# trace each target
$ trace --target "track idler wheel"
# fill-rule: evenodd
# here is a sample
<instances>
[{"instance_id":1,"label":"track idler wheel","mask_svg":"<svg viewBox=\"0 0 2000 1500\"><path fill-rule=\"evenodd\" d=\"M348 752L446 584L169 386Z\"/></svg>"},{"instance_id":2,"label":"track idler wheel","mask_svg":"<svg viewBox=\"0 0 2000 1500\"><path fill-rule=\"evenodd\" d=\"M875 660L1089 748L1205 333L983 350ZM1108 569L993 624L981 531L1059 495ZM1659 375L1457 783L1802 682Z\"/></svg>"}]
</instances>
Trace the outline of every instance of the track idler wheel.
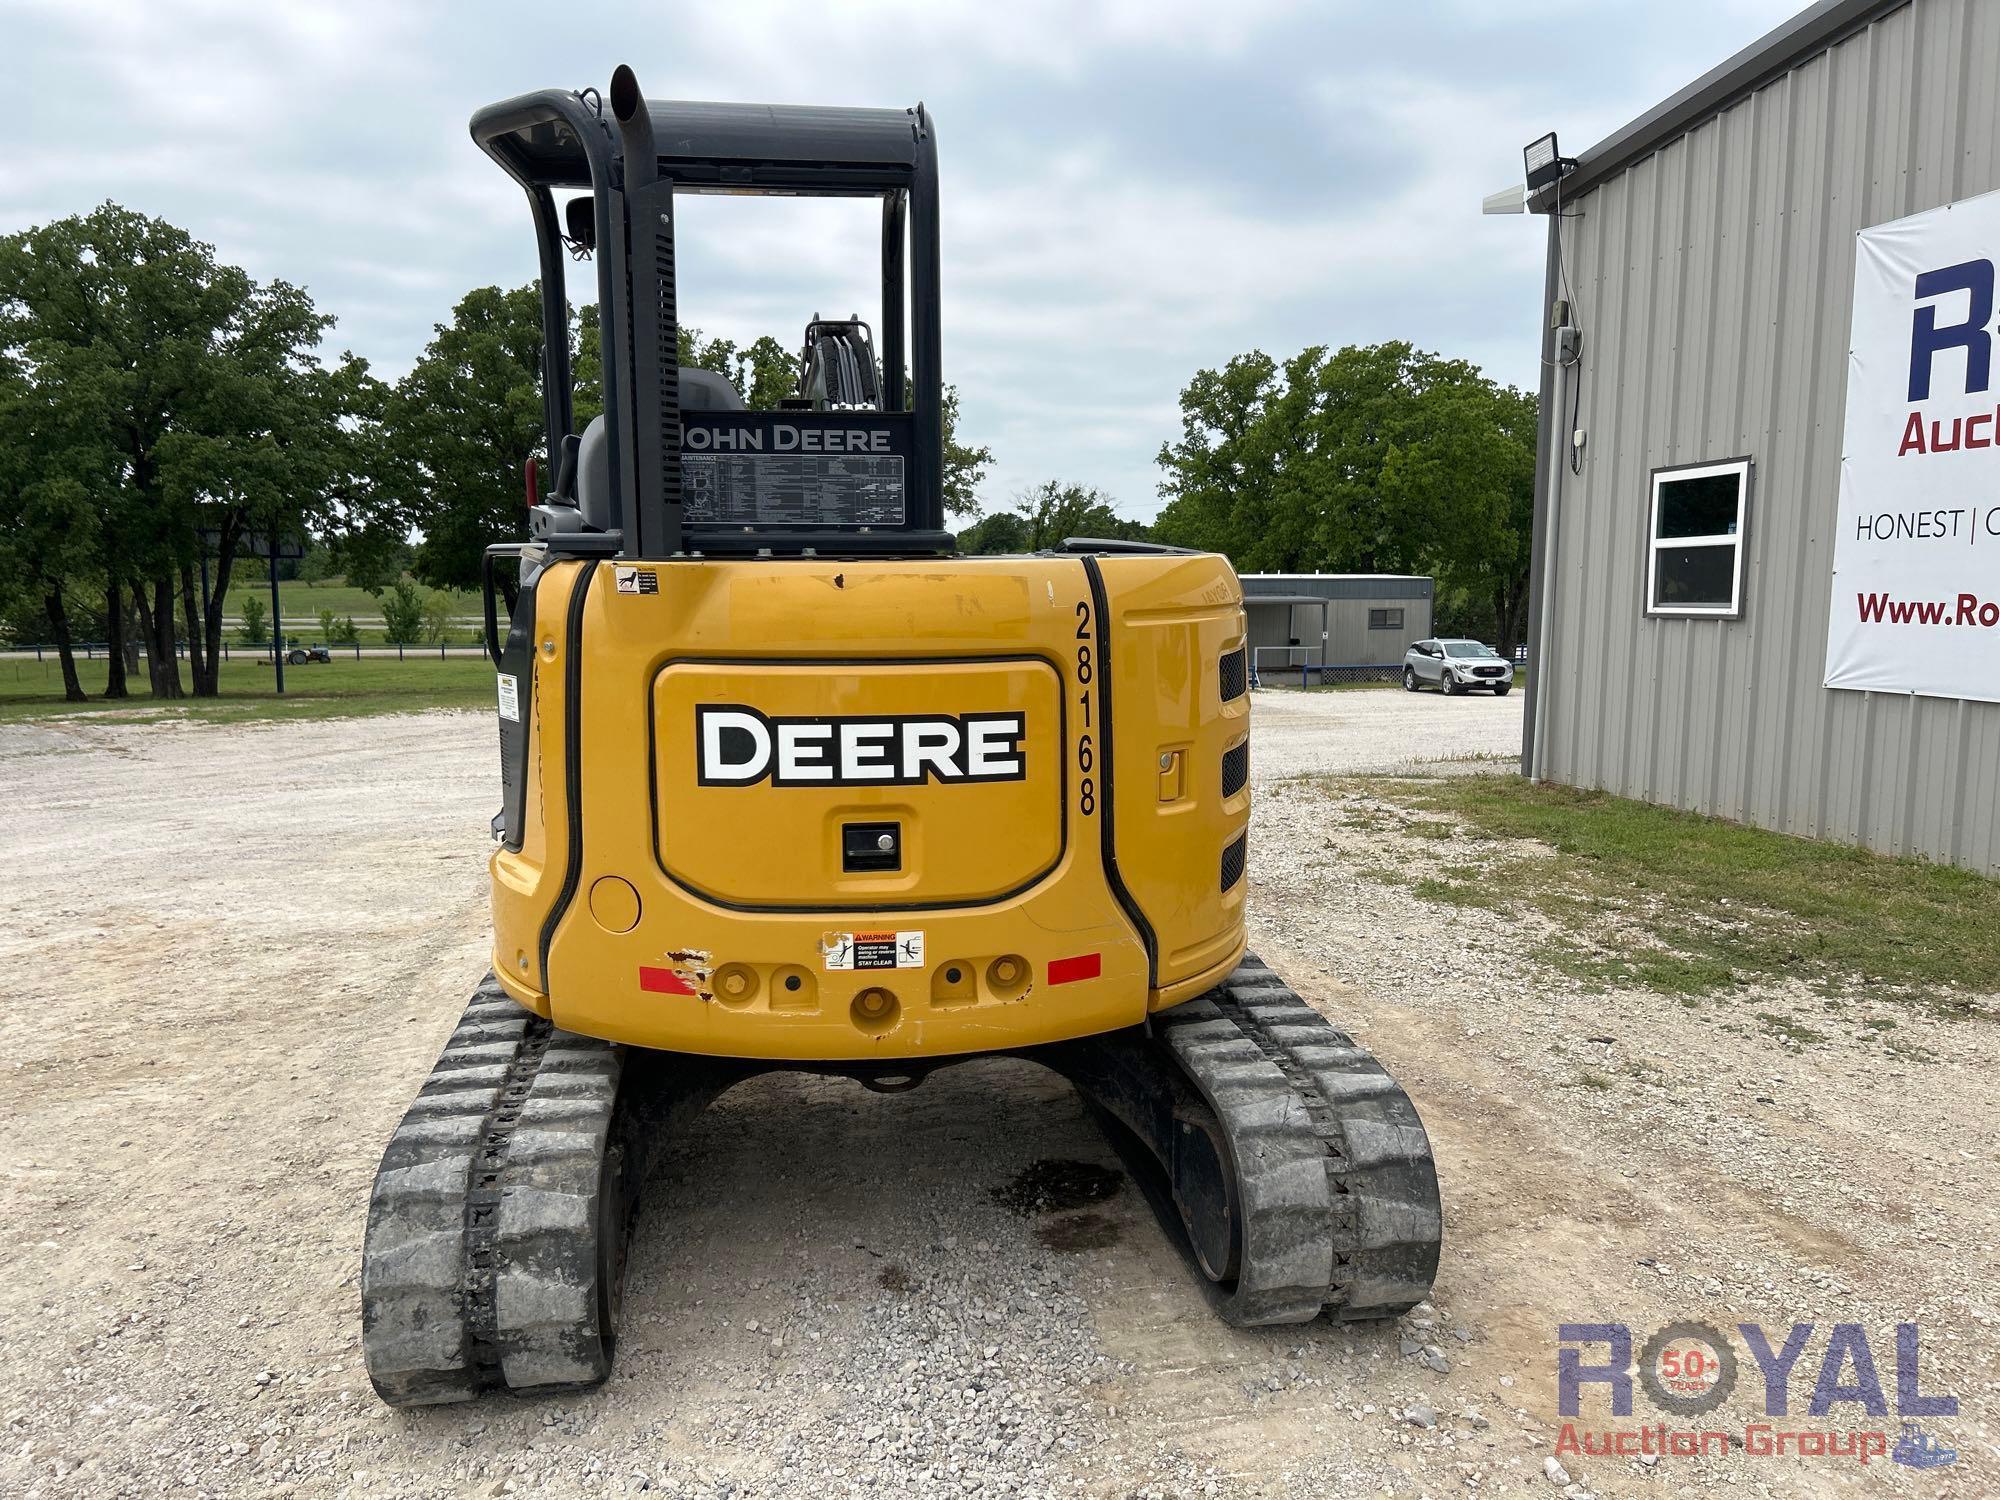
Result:
<instances>
[{"instance_id":1,"label":"track idler wheel","mask_svg":"<svg viewBox=\"0 0 2000 1500\"><path fill-rule=\"evenodd\" d=\"M1227 1144L1212 1113L1189 1102L1175 1110L1170 1192L1197 1263L1211 1282L1228 1283L1236 1280L1241 1260L1241 1239L1234 1167L1230 1164Z\"/></svg>"}]
</instances>

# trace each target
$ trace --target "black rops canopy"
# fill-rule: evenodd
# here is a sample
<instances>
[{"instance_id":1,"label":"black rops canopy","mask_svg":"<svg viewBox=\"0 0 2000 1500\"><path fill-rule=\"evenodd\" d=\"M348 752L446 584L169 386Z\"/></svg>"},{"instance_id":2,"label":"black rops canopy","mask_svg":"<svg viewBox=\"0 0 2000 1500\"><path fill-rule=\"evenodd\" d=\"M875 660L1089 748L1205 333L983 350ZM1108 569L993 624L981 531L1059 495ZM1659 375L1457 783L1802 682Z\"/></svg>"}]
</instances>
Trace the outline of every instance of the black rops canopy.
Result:
<instances>
[{"instance_id":1,"label":"black rops canopy","mask_svg":"<svg viewBox=\"0 0 2000 1500\"><path fill-rule=\"evenodd\" d=\"M586 189L593 197L606 422L623 556L660 557L691 548L712 552L928 553L951 550L943 524L937 160L934 128L922 104L908 110L643 101L630 69L620 67L605 100L594 92L543 91L492 104L473 115L471 135L528 193L538 238L543 303L545 419L551 456L571 429L572 403L566 332L565 249L554 190ZM767 526L687 529L683 522L672 198L676 190L881 197L882 353L887 413L910 426L911 469L903 524L841 533ZM911 412L904 418L904 264L906 223L911 287Z\"/></svg>"},{"instance_id":2,"label":"black rops canopy","mask_svg":"<svg viewBox=\"0 0 2000 1500\"><path fill-rule=\"evenodd\" d=\"M916 111L902 110L666 101L646 102L662 170L679 182L739 181L719 175L723 167L775 166L783 180L772 185L795 186L802 168L879 168L873 189L906 186L920 159ZM520 181L560 188L588 188L592 183L590 160L573 126L562 118L521 126L508 124L511 118L531 119L550 98L568 99L590 114L591 106L575 96L544 92L490 106L473 117L473 136ZM615 139L615 128L600 117L597 122Z\"/></svg>"}]
</instances>

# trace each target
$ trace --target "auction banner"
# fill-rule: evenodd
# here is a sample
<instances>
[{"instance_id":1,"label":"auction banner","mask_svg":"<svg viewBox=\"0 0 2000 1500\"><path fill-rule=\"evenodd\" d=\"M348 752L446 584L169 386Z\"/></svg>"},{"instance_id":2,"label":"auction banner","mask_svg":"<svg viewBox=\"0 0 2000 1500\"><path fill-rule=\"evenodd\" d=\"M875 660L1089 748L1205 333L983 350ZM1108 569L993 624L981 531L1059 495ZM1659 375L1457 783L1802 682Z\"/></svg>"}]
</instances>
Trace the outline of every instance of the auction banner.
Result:
<instances>
[{"instance_id":1,"label":"auction banner","mask_svg":"<svg viewBox=\"0 0 2000 1500\"><path fill-rule=\"evenodd\" d=\"M2000 193L1992 193L1864 230L1858 235L1839 506L1825 675L1828 686L2000 702L2000 394L1995 387L1995 263L2000 260Z\"/></svg>"}]
</instances>

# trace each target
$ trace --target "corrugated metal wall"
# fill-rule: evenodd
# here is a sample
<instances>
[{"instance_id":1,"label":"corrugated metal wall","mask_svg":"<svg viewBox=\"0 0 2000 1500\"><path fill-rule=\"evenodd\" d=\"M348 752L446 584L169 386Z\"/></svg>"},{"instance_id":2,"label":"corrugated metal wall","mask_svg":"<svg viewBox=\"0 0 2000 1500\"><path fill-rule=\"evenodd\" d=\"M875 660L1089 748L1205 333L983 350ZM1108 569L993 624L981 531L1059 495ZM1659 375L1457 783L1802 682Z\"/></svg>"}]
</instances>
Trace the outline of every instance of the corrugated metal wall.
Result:
<instances>
[{"instance_id":1,"label":"corrugated metal wall","mask_svg":"<svg viewBox=\"0 0 2000 1500\"><path fill-rule=\"evenodd\" d=\"M1264 658L1265 664L1302 660L1331 665L1386 665L1400 663L1412 643L1431 634L1432 602L1429 598L1393 597L1338 597L1327 605L1325 651L1321 651L1321 609L1318 603L1289 604L1276 601L1261 601L1253 594L1246 595L1247 633L1250 646L1279 648L1295 637L1302 646L1289 657L1274 655ZM1369 618L1371 609L1402 610L1402 629L1370 629Z\"/></svg>"},{"instance_id":2,"label":"corrugated metal wall","mask_svg":"<svg viewBox=\"0 0 2000 1500\"><path fill-rule=\"evenodd\" d=\"M1302 603L1288 609L1271 605L1247 608L1250 646L1283 647L1291 637L1300 640L1303 650L1288 656L1272 653L1267 662L1310 660L1315 665L1384 665L1400 663L1410 644L1432 633L1434 580L1427 575L1317 574L1244 574L1239 578L1248 603L1262 596L1329 601L1325 627L1329 635L1321 652L1321 612L1317 603ZM1368 611L1372 608L1401 608L1405 614L1401 631L1368 629Z\"/></svg>"},{"instance_id":3,"label":"corrugated metal wall","mask_svg":"<svg viewBox=\"0 0 2000 1500\"><path fill-rule=\"evenodd\" d=\"M1388 665L1401 663L1410 645L1431 633L1432 609L1430 599L1388 598L1341 600L1331 605L1326 660L1333 665ZM1402 629L1372 629L1368 621L1371 609L1401 610ZM1302 623L1312 619L1317 612L1303 607L1298 614Z\"/></svg>"},{"instance_id":4,"label":"corrugated metal wall","mask_svg":"<svg viewBox=\"0 0 2000 1500\"><path fill-rule=\"evenodd\" d=\"M1538 691L1542 696L1534 775L1788 830L1992 870L2000 867L2000 705L1827 690L1822 684L1857 230L2000 187L2000 4L1990 0L1917 0L1834 46L1563 208L1564 262L1583 341L1580 425L1589 436L1580 478L1562 464ZM1649 619L1642 613L1651 469L1747 454L1755 460L1741 620Z\"/></svg>"}]
</instances>

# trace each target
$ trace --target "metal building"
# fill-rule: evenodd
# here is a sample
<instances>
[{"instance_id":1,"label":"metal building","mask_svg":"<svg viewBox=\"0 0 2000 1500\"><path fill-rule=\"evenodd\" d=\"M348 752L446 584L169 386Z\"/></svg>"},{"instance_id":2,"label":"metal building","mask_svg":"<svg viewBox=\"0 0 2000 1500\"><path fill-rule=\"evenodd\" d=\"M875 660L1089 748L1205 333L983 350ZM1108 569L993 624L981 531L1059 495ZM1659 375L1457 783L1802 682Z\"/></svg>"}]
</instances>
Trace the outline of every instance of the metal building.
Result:
<instances>
[{"instance_id":1,"label":"metal building","mask_svg":"<svg viewBox=\"0 0 2000 1500\"><path fill-rule=\"evenodd\" d=\"M1990 0L1825 0L1586 152L1528 207L1548 215L1548 257L1524 774L1800 833L1990 870L2000 869L2000 702L1824 687L1859 232L2000 188L2000 5ZM1657 510L1661 470L1738 497L1708 551L1674 548ZM1676 588L1712 607L1673 608Z\"/></svg>"},{"instance_id":2,"label":"metal building","mask_svg":"<svg viewBox=\"0 0 2000 1500\"><path fill-rule=\"evenodd\" d=\"M1264 681L1287 668L1311 668L1316 675L1355 677L1399 671L1408 645L1431 634L1434 580L1426 576L1371 574L1243 574L1241 578L1254 668Z\"/></svg>"}]
</instances>

